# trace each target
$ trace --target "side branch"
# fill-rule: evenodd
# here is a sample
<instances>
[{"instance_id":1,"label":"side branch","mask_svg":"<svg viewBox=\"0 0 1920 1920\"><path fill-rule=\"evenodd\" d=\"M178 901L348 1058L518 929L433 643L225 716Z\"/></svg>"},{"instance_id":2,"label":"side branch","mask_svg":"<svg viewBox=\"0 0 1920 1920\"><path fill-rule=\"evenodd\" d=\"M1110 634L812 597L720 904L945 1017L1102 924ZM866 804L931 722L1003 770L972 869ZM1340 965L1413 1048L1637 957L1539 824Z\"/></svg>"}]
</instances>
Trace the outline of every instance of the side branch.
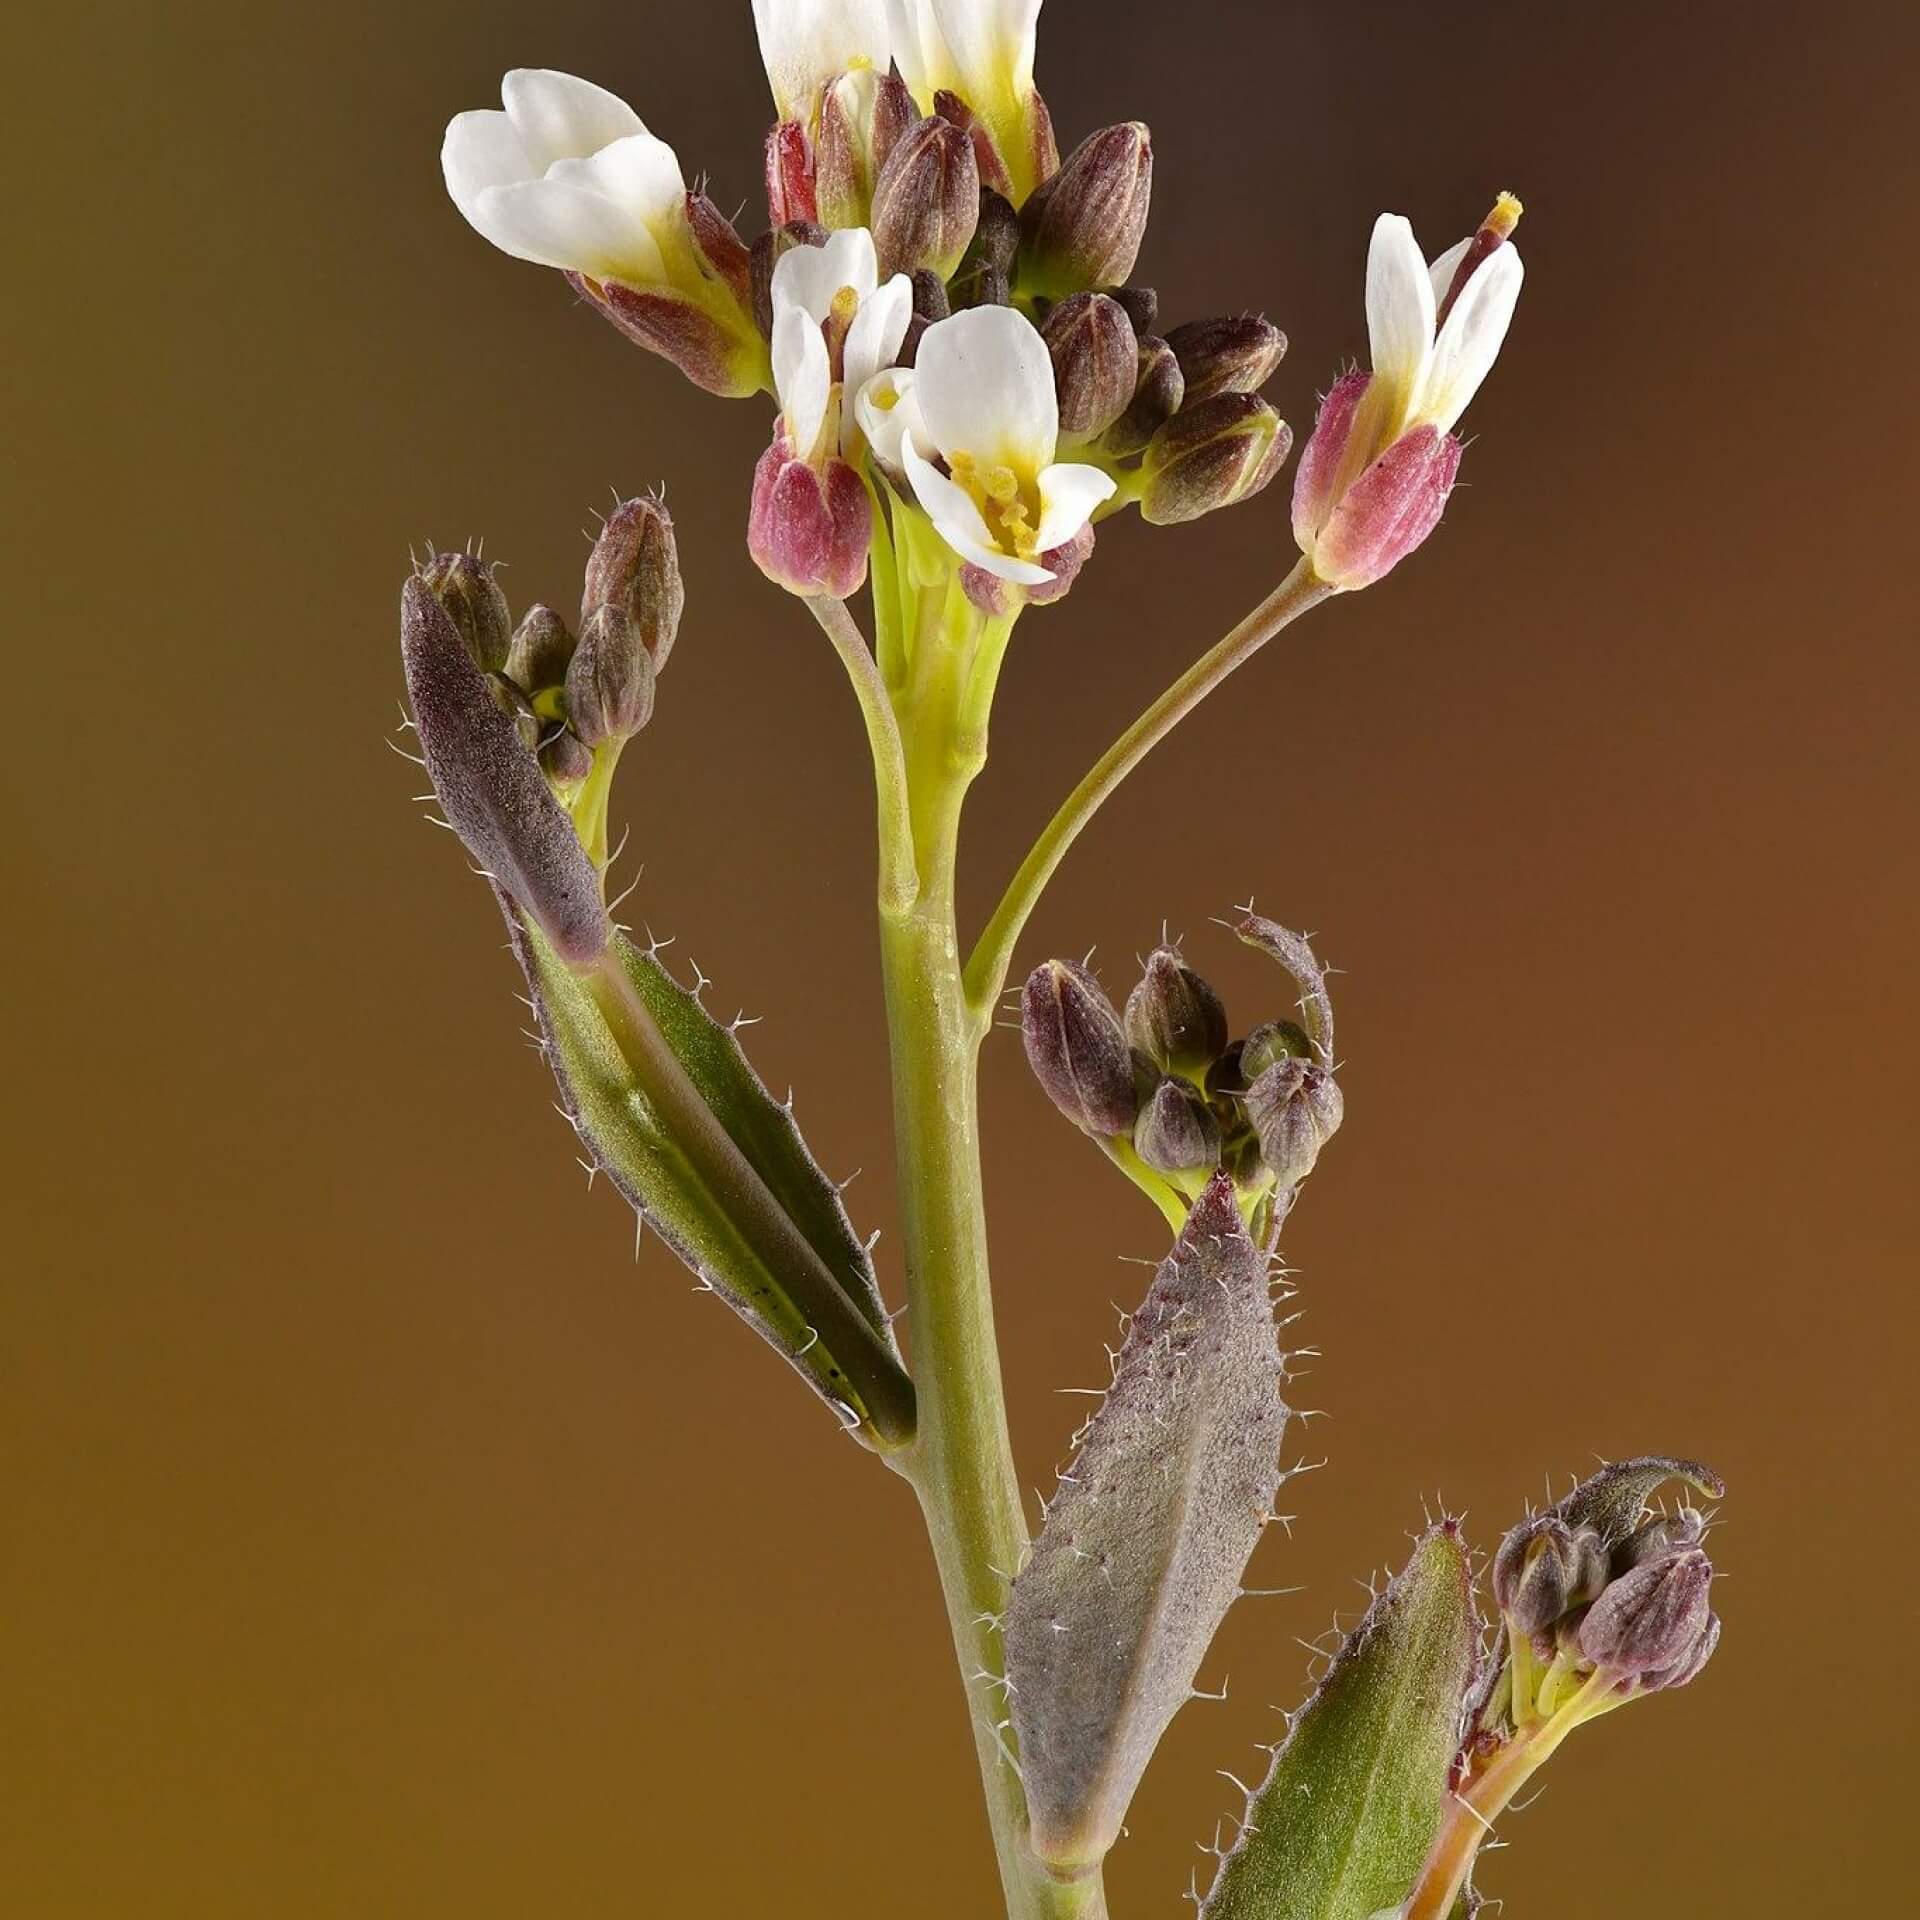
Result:
<instances>
[{"instance_id":1,"label":"side branch","mask_svg":"<svg viewBox=\"0 0 1920 1920\"><path fill-rule=\"evenodd\" d=\"M966 998L976 1018L986 1018L1002 991L1018 938L1048 882L1075 839L1132 770L1188 713L1280 630L1334 592L1302 558L1285 580L1210 650L1172 684L1103 754L1047 824L1015 875L976 944L965 971Z\"/></svg>"}]
</instances>

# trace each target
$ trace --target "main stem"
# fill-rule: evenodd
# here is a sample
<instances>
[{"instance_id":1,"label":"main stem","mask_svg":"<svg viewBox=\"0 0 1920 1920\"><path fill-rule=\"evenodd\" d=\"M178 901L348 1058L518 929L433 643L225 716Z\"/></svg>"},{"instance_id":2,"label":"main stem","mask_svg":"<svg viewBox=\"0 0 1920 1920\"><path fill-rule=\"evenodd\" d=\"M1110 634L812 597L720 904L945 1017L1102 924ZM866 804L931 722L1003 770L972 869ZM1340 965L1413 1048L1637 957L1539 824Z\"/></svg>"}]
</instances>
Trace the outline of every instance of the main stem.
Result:
<instances>
[{"instance_id":1,"label":"main stem","mask_svg":"<svg viewBox=\"0 0 1920 1920\"><path fill-rule=\"evenodd\" d=\"M908 908L881 911L882 952L893 1066L896 1141L905 1243L908 1328L919 1407L915 1443L891 1461L913 1484L925 1516L965 1690L1009 1920L1105 1920L1099 1876L1063 1884L1052 1879L1029 1850L1025 1799L1012 1751L999 1621L1029 1539L1009 1442L990 1289L978 1125L977 1060L986 1025L965 1000L954 908L954 863L961 806L986 745L958 724L957 703L935 700L921 709L922 726L907 742L919 891Z\"/></svg>"}]
</instances>

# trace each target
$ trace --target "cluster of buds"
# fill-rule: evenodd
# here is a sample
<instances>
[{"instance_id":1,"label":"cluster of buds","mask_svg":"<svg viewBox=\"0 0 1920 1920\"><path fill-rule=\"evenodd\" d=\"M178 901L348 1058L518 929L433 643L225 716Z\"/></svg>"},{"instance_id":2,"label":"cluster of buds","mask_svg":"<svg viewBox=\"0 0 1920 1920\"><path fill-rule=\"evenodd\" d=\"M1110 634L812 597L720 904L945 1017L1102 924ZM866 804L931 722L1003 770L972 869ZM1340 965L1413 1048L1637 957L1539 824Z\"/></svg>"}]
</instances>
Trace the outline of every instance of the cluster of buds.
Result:
<instances>
[{"instance_id":1,"label":"cluster of buds","mask_svg":"<svg viewBox=\"0 0 1920 1920\"><path fill-rule=\"evenodd\" d=\"M1652 1455L1605 1467L1548 1511L1529 1517L1506 1534L1492 1562L1492 1584L1501 1624L1505 1655L1486 1675L1456 1767L1457 1782L1472 1798L1476 1783L1497 1783L1508 1796L1572 1728L1635 1699L1684 1686L1699 1675L1718 1645L1721 1624L1710 1603L1714 1571L1704 1546L1708 1518L1691 1504L1654 1514L1647 1504L1661 1484L1676 1479L1711 1499L1725 1491L1717 1475L1697 1462Z\"/></svg>"},{"instance_id":2,"label":"cluster of buds","mask_svg":"<svg viewBox=\"0 0 1920 1920\"><path fill-rule=\"evenodd\" d=\"M534 604L515 625L493 565L465 550L431 554L416 573L417 586L437 604L500 710L513 721L518 737L564 805L574 801L598 762L609 772L624 742L646 726L653 713L656 680L675 641L684 600L671 519L657 499L642 497L620 502L606 519L587 561L577 635L550 605Z\"/></svg>"},{"instance_id":3,"label":"cluster of buds","mask_svg":"<svg viewBox=\"0 0 1920 1920\"><path fill-rule=\"evenodd\" d=\"M1190 1202L1220 1169L1231 1175L1244 1217L1282 1214L1343 1118L1343 1097L1321 1044L1295 1019L1269 1020L1236 1041L1219 993L1169 944L1149 954L1139 979L1119 1012L1087 967L1055 959L1033 970L1021 994L1021 1026L1027 1058L1044 1091L1067 1118L1094 1138L1144 1185L1154 1180Z\"/></svg>"}]
</instances>

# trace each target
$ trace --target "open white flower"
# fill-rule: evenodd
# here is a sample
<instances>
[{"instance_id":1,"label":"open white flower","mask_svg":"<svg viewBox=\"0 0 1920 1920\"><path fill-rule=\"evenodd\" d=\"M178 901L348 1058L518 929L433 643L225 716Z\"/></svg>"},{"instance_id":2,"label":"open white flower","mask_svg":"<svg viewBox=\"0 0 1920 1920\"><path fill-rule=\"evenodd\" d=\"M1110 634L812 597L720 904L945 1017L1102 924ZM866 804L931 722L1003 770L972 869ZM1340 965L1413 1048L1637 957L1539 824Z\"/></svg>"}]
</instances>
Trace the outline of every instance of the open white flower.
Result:
<instances>
[{"instance_id":1,"label":"open white flower","mask_svg":"<svg viewBox=\"0 0 1920 1920\"><path fill-rule=\"evenodd\" d=\"M951 89L984 115L1024 100L1032 89L1037 20L1043 0L887 0L893 59L924 109L938 90Z\"/></svg>"},{"instance_id":2,"label":"open white flower","mask_svg":"<svg viewBox=\"0 0 1920 1920\"><path fill-rule=\"evenodd\" d=\"M518 69L504 76L501 109L462 112L449 123L441 154L447 189L465 219L489 241L515 257L551 267L642 286L669 280L669 257L682 249L686 187L676 156L620 98L587 81L555 71Z\"/></svg>"},{"instance_id":3,"label":"open white flower","mask_svg":"<svg viewBox=\"0 0 1920 1920\"><path fill-rule=\"evenodd\" d=\"M780 119L808 124L814 116L823 86L850 70L886 73L891 57L887 0L752 0L761 54Z\"/></svg>"},{"instance_id":4,"label":"open white flower","mask_svg":"<svg viewBox=\"0 0 1920 1920\"><path fill-rule=\"evenodd\" d=\"M1074 539L1116 487L1112 477L1093 465L1054 462L1059 415L1051 359L1037 328L1013 308L986 306L961 312L930 327L920 339L910 391L917 420L899 439L899 459L921 506L953 551L1001 579L1036 587L1055 577L1038 559ZM932 463L933 453L945 460L946 474Z\"/></svg>"},{"instance_id":5,"label":"open white flower","mask_svg":"<svg viewBox=\"0 0 1920 1920\"><path fill-rule=\"evenodd\" d=\"M1452 430L1493 365L1508 330L1523 280L1522 258L1504 239L1520 209L1508 196L1490 218L1490 223L1428 264L1405 217L1383 213L1375 224L1369 251L1366 296L1373 376L1348 453L1356 472L1409 431L1429 424L1442 436ZM1454 280L1471 257L1474 263L1464 285L1455 291Z\"/></svg>"},{"instance_id":6,"label":"open white flower","mask_svg":"<svg viewBox=\"0 0 1920 1920\"><path fill-rule=\"evenodd\" d=\"M822 247L794 246L776 262L771 283L773 312L772 365L775 385L794 456L811 461L829 450L822 446L837 373L846 396L854 396L882 369L892 366L900 351L912 314L911 280L902 273L880 283L875 245L866 228L851 228L832 233ZM843 406L841 445L850 445L854 431L853 407Z\"/></svg>"}]
</instances>

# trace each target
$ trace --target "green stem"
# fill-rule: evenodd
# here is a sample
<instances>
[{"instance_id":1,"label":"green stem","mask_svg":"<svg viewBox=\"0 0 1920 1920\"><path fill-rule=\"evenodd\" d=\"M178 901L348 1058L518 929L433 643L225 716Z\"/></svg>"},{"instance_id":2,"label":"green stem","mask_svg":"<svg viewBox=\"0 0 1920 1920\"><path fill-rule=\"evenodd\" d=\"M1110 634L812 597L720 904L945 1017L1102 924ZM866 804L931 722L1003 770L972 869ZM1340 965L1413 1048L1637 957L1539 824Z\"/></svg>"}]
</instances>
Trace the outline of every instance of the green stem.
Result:
<instances>
[{"instance_id":1,"label":"green stem","mask_svg":"<svg viewBox=\"0 0 1920 1920\"><path fill-rule=\"evenodd\" d=\"M1009 1920L1105 1920L1099 1873L1069 1882L1055 1881L1029 1851L1025 1799L1012 1750L999 1621L1029 1540L1008 1433L990 1291L978 1124L977 1057L987 1026L968 1004L962 985L953 885L962 804L985 753L984 731L964 713L966 687L1006 636L943 596L943 606L925 609L915 638L914 701L904 728L913 820L904 852L914 863L919 889L908 907L881 913L881 943L892 1054L896 1138L906 1258L907 1321L918 1407L915 1443L891 1461L913 1485L925 1516L965 1691ZM883 867L902 858L898 844L882 848Z\"/></svg>"},{"instance_id":2,"label":"green stem","mask_svg":"<svg viewBox=\"0 0 1920 1920\"><path fill-rule=\"evenodd\" d=\"M1287 578L1207 653L1175 681L1107 750L1065 801L1039 836L996 908L967 963L964 976L969 1004L977 1010L990 1010L1000 996L1018 937L1054 870L1098 809L1153 747L1201 701L1280 630L1333 592L1302 558Z\"/></svg>"}]
</instances>

